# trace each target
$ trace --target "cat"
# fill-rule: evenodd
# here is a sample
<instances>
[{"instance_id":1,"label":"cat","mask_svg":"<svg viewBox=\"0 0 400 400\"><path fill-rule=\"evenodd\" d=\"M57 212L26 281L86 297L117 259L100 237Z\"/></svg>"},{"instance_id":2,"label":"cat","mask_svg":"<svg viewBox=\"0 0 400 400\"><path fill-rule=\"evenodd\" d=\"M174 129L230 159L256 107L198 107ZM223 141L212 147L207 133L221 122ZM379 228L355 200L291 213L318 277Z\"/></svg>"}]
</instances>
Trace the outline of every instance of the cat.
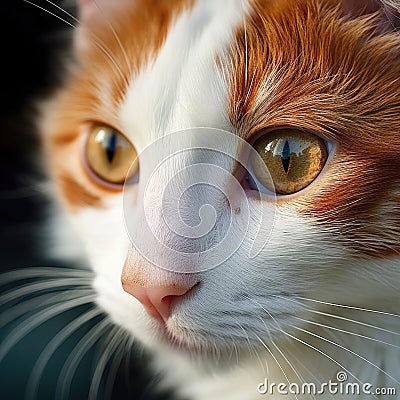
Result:
<instances>
[{"instance_id":1,"label":"cat","mask_svg":"<svg viewBox=\"0 0 400 400\"><path fill-rule=\"evenodd\" d=\"M159 388L172 387L179 398L195 400L236 400L314 398L400 398L400 290L400 35L400 7L397 1L355 0L79 0L79 27L74 36L74 55L65 84L43 107L41 126L46 164L60 208L52 224L55 239L54 254L80 253L94 272L93 286L100 309L154 355L153 367L164 376ZM301 393L300 388L314 385L318 391Z\"/></svg>"}]
</instances>

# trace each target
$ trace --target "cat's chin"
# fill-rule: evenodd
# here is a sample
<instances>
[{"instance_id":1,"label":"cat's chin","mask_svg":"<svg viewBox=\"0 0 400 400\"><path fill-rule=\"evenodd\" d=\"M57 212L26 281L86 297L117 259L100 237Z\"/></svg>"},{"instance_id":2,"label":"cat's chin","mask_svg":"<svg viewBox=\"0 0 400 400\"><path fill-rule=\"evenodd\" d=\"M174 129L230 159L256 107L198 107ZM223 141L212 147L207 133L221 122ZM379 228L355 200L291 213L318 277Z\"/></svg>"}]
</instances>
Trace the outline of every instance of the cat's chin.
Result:
<instances>
[{"instance_id":1,"label":"cat's chin","mask_svg":"<svg viewBox=\"0 0 400 400\"><path fill-rule=\"evenodd\" d=\"M242 348L236 343L226 340L216 341L212 338L206 337L181 326L178 326L174 323L164 323L157 320L153 322L156 326L156 332L157 340L149 347L158 350L162 350L174 356L183 357L195 362L199 366L208 368L228 369L235 365L240 361L246 360L249 356L248 348Z\"/></svg>"},{"instance_id":2,"label":"cat's chin","mask_svg":"<svg viewBox=\"0 0 400 400\"><path fill-rule=\"evenodd\" d=\"M207 371L220 370L228 370L236 366L239 362L247 359L249 355L248 352L236 347L232 344L231 346L227 344L223 345L205 341L199 342L186 341L170 335L160 341L160 349L173 356L186 359L203 369Z\"/></svg>"},{"instance_id":3,"label":"cat's chin","mask_svg":"<svg viewBox=\"0 0 400 400\"><path fill-rule=\"evenodd\" d=\"M208 344L206 340L203 339L199 340L196 339L196 334L181 327L177 328L175 326L172 328L166 323L155 319L154 323L158 338L156 346L160 346L186 355L194 355L202 357L209 358L211 353L210 350L211 344Z\"/></svg>"}]
</instances>

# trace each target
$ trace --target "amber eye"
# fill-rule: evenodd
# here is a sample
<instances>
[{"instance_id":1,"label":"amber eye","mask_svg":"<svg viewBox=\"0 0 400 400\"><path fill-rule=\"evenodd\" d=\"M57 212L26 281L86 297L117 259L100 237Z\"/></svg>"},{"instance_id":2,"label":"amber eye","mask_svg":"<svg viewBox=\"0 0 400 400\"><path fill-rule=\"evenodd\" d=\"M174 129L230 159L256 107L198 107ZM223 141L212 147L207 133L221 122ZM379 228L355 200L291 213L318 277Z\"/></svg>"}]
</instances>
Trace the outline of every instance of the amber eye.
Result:
<instances>
[{"instance_id":1,"label":"amber eye","mask_svg":"<svg viewBox=\"0 0 400 400\"><path fill-rule=\"evenodd\" d=\"M136 173L138 168L137 153L135 147L120 133L111 127L103 125L93 125L90 130L86 145L86 159L88 164L91 169L98 177L107 182L115 184L123 184L125 180L133 177ZM132 166L133 162L137 165Z\"/></svg>"},{"instance_id":2,"label":"amber eye","mask_svg":"<svg viewBox=\"0 0 400 400\"><path fill-rule=\"evenodd\" d=\"M258 139L253 146L262 158L255 157L251 160L253 172L256 176L260 183L273 192L284 195L292 194L306 187L315 180L321 171L327 159L327 150L325 142L319 137L310 133L294 129L282 129L267 133ZM266 171L267 168L270 178Z\"/></svg>"}]
</instances>

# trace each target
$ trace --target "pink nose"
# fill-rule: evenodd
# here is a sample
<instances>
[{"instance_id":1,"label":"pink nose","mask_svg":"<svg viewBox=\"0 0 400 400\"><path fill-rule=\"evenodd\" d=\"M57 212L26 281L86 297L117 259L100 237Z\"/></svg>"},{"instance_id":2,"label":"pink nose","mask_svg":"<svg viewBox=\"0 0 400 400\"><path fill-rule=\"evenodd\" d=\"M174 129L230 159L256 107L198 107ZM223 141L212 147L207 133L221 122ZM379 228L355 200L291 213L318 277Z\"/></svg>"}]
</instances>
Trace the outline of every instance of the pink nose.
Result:
<instances>
[{"instance_id":1,"label":"pink nose","mask_svg":"<svg viewBox=\"0 0 400 400\"><path fill-rule=\"evenodd\" d=\"M171 284L164 286L156 286L144 287L133 285L123 285L124 290L139 300L145 308L148 314L156 318L166 321L171 315L172 304L175 299L184 295L190 291L196 285L176 284Z\"/></svg>"}]
</instances>

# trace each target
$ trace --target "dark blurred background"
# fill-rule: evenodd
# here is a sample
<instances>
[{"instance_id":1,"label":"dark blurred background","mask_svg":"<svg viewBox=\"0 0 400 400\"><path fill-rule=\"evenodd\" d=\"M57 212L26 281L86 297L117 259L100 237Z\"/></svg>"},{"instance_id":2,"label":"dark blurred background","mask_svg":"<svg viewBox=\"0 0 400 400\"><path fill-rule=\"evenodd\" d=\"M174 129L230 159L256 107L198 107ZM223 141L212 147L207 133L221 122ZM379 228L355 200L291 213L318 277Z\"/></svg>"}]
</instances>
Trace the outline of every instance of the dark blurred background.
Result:
<instances>
[{"instance_id":1,"label":"dark blurred background","mask_svg":"<svg viewBox=\"0 0 400 400\"><path fill-rule=\"evenodd\" d=\"M60 54L68 52L72 28L57 18L57 16L74 22L48 1L32 0L36 7L25 0L8 0L1 3L1 92L0 123L1 128L0 145L0 273L0 339L3 344L27 327L29 320L35 312L47 308L45 299L55 294L62 296L63 292L68 293L68 288L48 288L40 292L22 295L13 301L4 302L14 292L28 285L41 282L39 277L20 280L8 279L10 271L19 270L22 277L27 268L56 267L61 270L71 267L66 260L49 260L37 250L45 239L43 235L44 218L50 206L50 201L46 194L45 177L39 167L41 158L39 141L34 122L37 115L36 100L48 97L62 80L63 72ZM19 340L0 362L0 399L5 400L21 400L29 397L27 382L37 366L35 362L51 340L76 318L94 307L90 303L56 315L38 326ZM166 393L156 394L153 389L157 377L150 374L147 368L149 357L140 350L134 349L126 354L121 354L120 365L110 361L105 367L103 377L97 385L99 390L96 399L110 398L115 399L169 399ZM106 316L100 315L76 330L57 348L44 369L36 398L41 400L56 399L57 383L62 367L80 339L90 337L91 328L100 323ZM101 338L84 356L75 371L69 394L66 398L76 400L87 399L94 372L104 353L104 346L108 346L114 334L112 328L107 328ZM65 7L68 12L76 13L73 2L55 1L56 5ZM12 321L7 321L13 310L21 311L19 317ZM56 15L51 15L38 7L42 7Z\"/></svg>"}]
</instances>

